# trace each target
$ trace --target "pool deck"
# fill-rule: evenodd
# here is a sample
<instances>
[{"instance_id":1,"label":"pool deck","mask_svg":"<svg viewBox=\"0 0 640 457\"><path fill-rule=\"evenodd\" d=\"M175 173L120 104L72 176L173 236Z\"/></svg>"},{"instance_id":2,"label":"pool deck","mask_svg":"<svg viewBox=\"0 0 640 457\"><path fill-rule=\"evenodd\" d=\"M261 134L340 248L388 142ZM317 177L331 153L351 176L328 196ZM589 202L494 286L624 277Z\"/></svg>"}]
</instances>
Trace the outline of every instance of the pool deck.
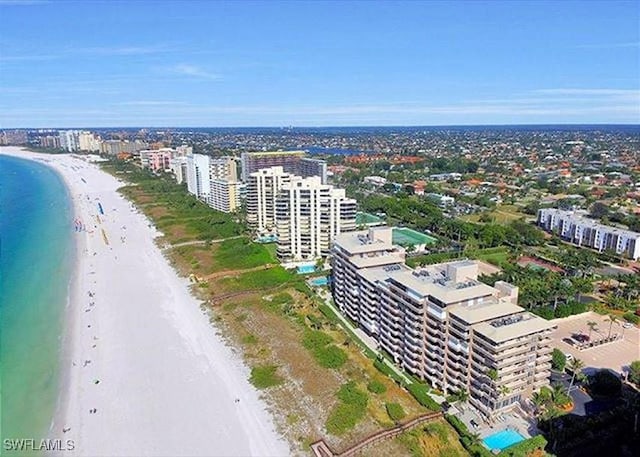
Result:
<instances>
[{"instance_id":1,"label":"pool deck","mask_svg":"<svg viewBox=\"0 0 640 457\"><path fill-rule=\"evenodd\" d=\"M481 439L506 429L511 429L516 431L526 439L533 437L539 433L534 420L530 420L517 410L512 410L508 412L498 414L494 422L490 424L472 407L468 405L453 405L448 413L454 415L464 422L471 433L478 433ZM478 426L474 427L471 422L472 420Z\"/></svg>"}]
</instances>

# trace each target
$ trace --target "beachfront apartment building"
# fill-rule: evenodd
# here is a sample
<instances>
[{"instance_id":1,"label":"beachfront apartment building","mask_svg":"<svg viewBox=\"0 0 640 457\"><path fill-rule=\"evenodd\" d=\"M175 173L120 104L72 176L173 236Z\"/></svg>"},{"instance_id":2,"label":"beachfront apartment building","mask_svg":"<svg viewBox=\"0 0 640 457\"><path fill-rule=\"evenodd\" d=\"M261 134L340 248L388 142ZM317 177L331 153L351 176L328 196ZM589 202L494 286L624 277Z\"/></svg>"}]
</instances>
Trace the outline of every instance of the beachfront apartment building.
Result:
<instances>
[{"instance_id":1,"label":"beachfront apartment building","mask_svg":"<svg viewBox=\"0 0 640 457\"><path fill-rule=\"evenodd\" d=\"M100 143L100 153L111 155L117 155L123 153L128 153L132 154L134 153L148 148L149 146L147 143L141 140L130 141L116 140L105 140Z\"/></svg>"},{"instance_id":2,"label":"beachfront apartment building","mask_svg":"<svg viewBox=\"0 0 640 457\"><path fill-rule=\"evenodd\" d=\"M379 227L337 235L332 251L333 277L333 297L340 311L351 319L376 340L380 348L387 352L400 367L447 393L463 390L469 392L469 402L487 417L525 401L532 393L549 382L551 354L550 334L554 327L551 323L526 311L517 305L518 288L504 282L497 282L493 287L478 281L478 264L465 260L433 265L415 270L405 266L405 250L392 244L392 228Z\"/></svg>"},{"instance_id":3,"label":"beachfront apartment building","mask_svg":"<svg viewBox=\"0 0 640 457\"><path fill-rule=\"evenodd\" d=\"M59 131L58 133L60 140L60 147L65 150L69 152L74 152L79 150L79 132L75 130L66 130L64 131Z\"/></svg>"},{"instance_id":4,"label":"beachfront apartment building","mask_svg":"<svg viewBox=\"0 0 640 457\"><path fill-rule=\"evenodd\" d=\"M239 209L241 205L241 195L243 184L238 181L231 181L226 179L212 178L210 182L211 190L208 203L213 209L226 213L233 212Z\"/></svg>"},{"instance_id":5,"label":"beachfront apartment building","mask_svg":"<svg viewBox=\"0 0 640 457\"><path fill-rule=\"evenodd\" d=\"M595 220L585 217L585 213L551 208L545 208L538 211L537 224L546 231L557 234L562 239L580 247L584 246L595 249L599 252L610 250L619 255L636 260L640 259L640 233L601 224Z\"/></svg>"},{"instance_id":6,"label":"beachfront apartment building","mask_svg":"<svg viewBox=\"0 0 640 457\"><path fill-rule=\"evenodd\" d=\"M178 184L181 184L187 181L187 155L178 155L173 157L170 164L170 168Z\"/></svg>"},{"instance_id":7,"label":"beachfront apartment building","mask_svg":"<svg viewBox=\"0 0 640 457\"><path fill-rule=\"evenodd\" d=\"M91 132L87 131L81 131L78 135L78 146L79 150L83 151L92 152L100 152L100 138Z\"/></svg>"},{"instance_id":8,"label":"beachfront apartment building","mask_svg":"<svg viewBox=\"0 0 640 457\"><path fill-rule=\"evenodd\" d=\"M320 176L305 177L293 176L289 180L283 182L277 195L275 205L275 224L278 237L277 254L279 259L283 261L294 261L311 260L328 256L331 248L331 240L341 233L354 230L356 226L355 222L357 209L356 201L347 197L344 189L335 188L331 185L323 184Z\"/></svg>"},{"instance_id":9,"label":"beachfront apartment building","mask_svg":"<svg viewBox=\"0 0 640 457\"><path fill-rule=\"evenodd\" d=\"M293 177L293 175L284 171L283 166L276 166L274 167L261 169L250 174L247 179L246 200L246 215L247 223L251 229L259 233L264 234L269 233L273 235L276 231L275 210L277 197L284 184L290 182Z\"/></svg>"},{"instance_id":10,"label":"beachfront apartment building","mask_svg":"<svg viewBox=\"0 0 640 457\"><path fill-rule=\"evenodd\" d=\"M232 157L226 157L214 158L210 156L201 154L186 154L186 177L188 190L214 209L223 212L234 212L240 207L240 197L242 185L237 179L237 160Z\"/></svg>"},{"instance_id":11,"label":"beachfront apartment building","mask_svg":"<svg viewBox=\"0 0 640 457\"><path fill-rule=\"evenodd\" d=\"M175 149L169 148L153 149L152 151L147 149L139 151L139 157L142 168L149 169L154 172L160 172L171 169L172 161L173 158L176 153Z\"/></svg>"}]
</instances>

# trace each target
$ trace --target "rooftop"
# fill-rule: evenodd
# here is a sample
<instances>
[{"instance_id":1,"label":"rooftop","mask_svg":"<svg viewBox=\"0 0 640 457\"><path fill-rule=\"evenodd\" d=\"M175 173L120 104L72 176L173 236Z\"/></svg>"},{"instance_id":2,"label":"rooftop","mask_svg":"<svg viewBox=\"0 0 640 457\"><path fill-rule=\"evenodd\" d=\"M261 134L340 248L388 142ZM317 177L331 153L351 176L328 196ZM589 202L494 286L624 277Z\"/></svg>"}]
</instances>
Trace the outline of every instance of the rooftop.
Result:
<instances>
[{"instance_id":1,"label":"rooftop","mask_svg":"<svg viewBox=\"0 0 640 457\"><path fill-rule=\"evenodd\" d=\"M459 318L469 324L474 324L485 321L495 319L501 317L515 314L524 311L522 307L506 301L490 301L490 302L471 305L455 305L447 309L451 314Z\"/></svg>"},{"instance_id":2,"label":"rooftop","mask_svg":"<svg viewBox=\"0 0 640 457\"><path fill-rule=\"evenodd\" d=\"M514 319L512 322L506 321L501 325L491 325L494 324L499 324L499 322L483 322L473 325L474 331L482 335L496 343L502 343L517 338L547 330L553 329L555 325L548 321L527 312L521 315L521 320Z\"/></svg>"}]
</instances>

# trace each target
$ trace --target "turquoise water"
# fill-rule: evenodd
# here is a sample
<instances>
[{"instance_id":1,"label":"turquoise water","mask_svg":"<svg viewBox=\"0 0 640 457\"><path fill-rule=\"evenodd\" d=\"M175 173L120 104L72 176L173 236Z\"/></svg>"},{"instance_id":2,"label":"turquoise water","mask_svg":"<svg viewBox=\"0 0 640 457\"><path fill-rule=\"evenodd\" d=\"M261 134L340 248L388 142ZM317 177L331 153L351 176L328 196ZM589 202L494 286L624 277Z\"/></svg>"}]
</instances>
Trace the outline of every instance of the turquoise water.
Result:
<instances>
[{"instance_id":1,"label":"turquoise water","mask_svg":"<svg viewBox=\"0 0 640 457\"><path fill-rule=\"evenodd\" d=\"M502 450L508 447L518 443L524 440L525 438L517 432L513 430L504 430L490 435L483 439L484 444L491 450L496 449Z\"/></svg>"},{"instance_id":2,"label":"turquoise water","mask_svg":"<svg viewBox=\"0 0 640 457\"><path fill-rule=\"evenodd\" d=\"M315 266L313 265L307 265L305 266L299 266L297 269L297 273L300 274L307 274L315 272Z\"/></svg>"},{"instance_id":3,"label":"turquoise water","mask_svg":"<svg viewBox=\"0 0 640 457\"><path fill-rule=\"evenodd\" d=\"M324 286L328 285L328 278L326 277L320 277L309 280L309 282L312 286L316 286L321 287L319 286Z\"/></svg>"},{"instance_id":4,"label":"turquoise water","mask_svg":"<svg viewBox=\"0 0 640 457\"><path fill-rule=\"evenodd\" d=\"M72 242L72 214L69 196L62 180L53 170L39 163L0 155L0 380L2 416L0 434L2 438L29 438L40 439L46 437L58 398L59 385L58 370L61 353L61 334L73 253Z\"/></svg>"}]
</instances>

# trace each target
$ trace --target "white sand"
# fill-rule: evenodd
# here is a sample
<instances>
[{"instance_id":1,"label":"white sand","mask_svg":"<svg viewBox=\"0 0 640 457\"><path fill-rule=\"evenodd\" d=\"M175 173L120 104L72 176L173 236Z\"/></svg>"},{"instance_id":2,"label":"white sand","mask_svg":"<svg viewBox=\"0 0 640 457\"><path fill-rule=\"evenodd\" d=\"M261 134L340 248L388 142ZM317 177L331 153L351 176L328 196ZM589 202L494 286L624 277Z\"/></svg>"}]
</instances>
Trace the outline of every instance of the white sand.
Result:
<instances>
[{"instance_id":1,"label":"white sand","mask_svg":"<svg viewBox=\"0 0 640 457\"><path fill-rule=\"evenodd\" d=\"M272 419L258 393L248 382L248 369L223 341L189 292L187 281L178 277L154 243L156 232L147 219L116 191L122 184L93 164L67 155L56 156L24 152L16 148L2 148L0 152L45 162L61 173L70 191L76 215L86 226L87 232L76 233L70 220L70 228L77 242L77 264L67 313L66 360L62 365L63 388L61 405L52 425L49 437L75 441L75 451L61 453L66 456L107 456L288 455L290 447L276 432ZM99 216L98 201L102 204L105 216ZM103 229L109 244L103 238Z\"/></svg>"}]
</instances>

